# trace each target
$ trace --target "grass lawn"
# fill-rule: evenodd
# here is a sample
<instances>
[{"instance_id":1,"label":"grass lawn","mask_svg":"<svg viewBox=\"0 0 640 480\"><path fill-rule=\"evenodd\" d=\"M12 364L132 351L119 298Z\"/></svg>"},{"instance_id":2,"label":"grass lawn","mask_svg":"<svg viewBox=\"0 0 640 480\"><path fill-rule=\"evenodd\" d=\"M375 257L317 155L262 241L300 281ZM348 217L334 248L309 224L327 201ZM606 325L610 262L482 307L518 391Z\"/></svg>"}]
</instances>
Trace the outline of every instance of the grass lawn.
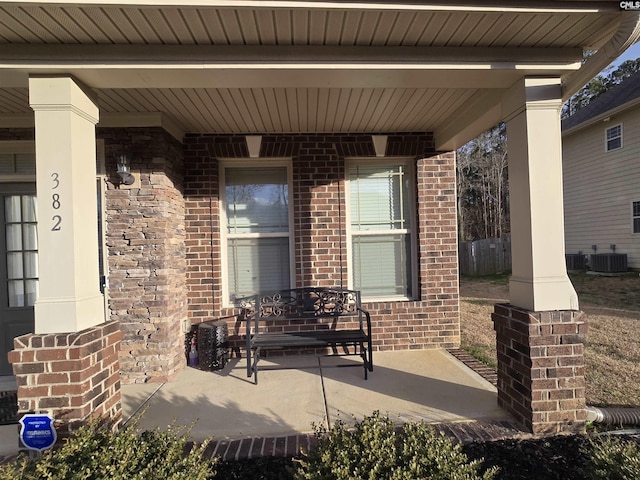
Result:
<instances>
[{"instance_id":1,"label":"grass lawn","mask_svg":"<svg viewBox=\"0 0 640 480\"><path fill-rule=\"evenodd\" d=\"M588 314L588 331L585 349L586 375L586 404L597 406L640 406L640 340L638 336L640 324L640 277L637 273L616 277L595 276L582 274L569 274L579 297L580 309ZM495 335L491 318L494 303L508 301L508 275L484 277L463 277L460 282L460 293L462 348L492 367L496 367Z\"/></svg>"}]
</instances>

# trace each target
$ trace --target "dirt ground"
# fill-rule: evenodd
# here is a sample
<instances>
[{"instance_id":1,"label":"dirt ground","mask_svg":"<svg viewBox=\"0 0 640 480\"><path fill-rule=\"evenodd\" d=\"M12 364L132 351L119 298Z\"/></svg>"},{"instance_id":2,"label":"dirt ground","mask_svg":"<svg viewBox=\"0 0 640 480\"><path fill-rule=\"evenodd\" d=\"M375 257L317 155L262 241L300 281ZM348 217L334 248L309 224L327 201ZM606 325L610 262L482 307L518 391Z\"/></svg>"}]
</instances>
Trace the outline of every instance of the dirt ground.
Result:
<instances>
[{"instance_id":1,"label":"dirt ground","mask_svg":"<svg viewBox=\"0 0 640 480\"><path fill-rule=\"evenodd\" d=\"M585 348L587 404L598 406L640 406L640 340L639 336L640 318L640 276L636 273L617 277L607 277L583 274L570 274L579 297L580 309L587 313L589 328ZM462 347L484 362L495 367L496 363L495 340L491 315L495 303L508 301L508 276L494 276L476 278L464 277L460 283L460 296L462 335Z\"/></svg>"}]
</instances>

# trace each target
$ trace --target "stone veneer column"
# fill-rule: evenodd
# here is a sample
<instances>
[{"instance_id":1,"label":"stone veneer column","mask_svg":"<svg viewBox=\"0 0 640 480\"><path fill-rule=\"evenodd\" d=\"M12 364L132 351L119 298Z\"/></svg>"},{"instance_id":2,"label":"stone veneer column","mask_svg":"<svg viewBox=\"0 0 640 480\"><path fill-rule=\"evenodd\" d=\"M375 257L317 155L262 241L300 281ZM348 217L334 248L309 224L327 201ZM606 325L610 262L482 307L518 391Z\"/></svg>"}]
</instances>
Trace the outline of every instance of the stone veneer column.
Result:
<instances>
[{"instance_id":1,"label":"stone veneer column","mask_svg":"<svg viewBox=\"0 0 640 480\"><path fill-rule=\"evenodd\" d=\"M584 313L576 311L531 312L509 304L498 304L492 316L497 337L498 373L498 404L513 415L523 425L535 434L552 433L575 433L585 431L586 414L583 343L587 328Z\"/></svg>"},{"instance_id":2,"label":"stone veneer column","mask_svg":"<svg viewBox=\"0 0 640 480\"><path fill-rule=\"evenodd\" d=\"M114 155L123 148L132 154L131 171L140 181L131 186L112 184L107 192L107 245L109 253L109 307L112 320L117 320L124 335L121 345L120 357L121 377L124 384L169 381L186 365L183 326L187 319L186 257L185 246L185 203L182 191L182 146L162 129L100 129L99 136L105 139L107 164L108 170L115 171Z\"/></svg>"},{"instance_id":3,"label":"stone veneer column","mask_svg":"<svg viewBox=\"0 0 640 480\"><path fill-rule=\"evenodd\" d=\"M9 360L13 365L18 387L18 404L20 413L46 412L54 416L57 433L63 437L91 417L103 417L115 428L121 421L121 402L118 357L119 344L122 337L117 322L110 322L75 333L61 334L28 334L14 339L14 350L9 353Z\"/></svg>"}]
</instances>

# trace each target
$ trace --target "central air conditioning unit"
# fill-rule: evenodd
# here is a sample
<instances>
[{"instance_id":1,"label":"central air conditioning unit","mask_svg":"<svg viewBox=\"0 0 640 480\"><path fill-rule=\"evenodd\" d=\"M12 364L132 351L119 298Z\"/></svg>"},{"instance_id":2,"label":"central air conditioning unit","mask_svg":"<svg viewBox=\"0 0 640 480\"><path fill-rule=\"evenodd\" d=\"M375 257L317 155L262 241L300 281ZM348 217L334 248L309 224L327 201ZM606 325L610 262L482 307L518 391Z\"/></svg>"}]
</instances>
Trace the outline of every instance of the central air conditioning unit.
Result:
<instances>
[{"instance_id":1,"label":"central air conditioning unit","mask_svg":"<svg viewBox=\"0 0 640 480\"><path fill-rule=\"evenodd\" d=\"M590 255L590 264L591 270L595 272L612 273L619 273L628 271L627 260L627 254L611 253L603 253L601 254L594 254Z\"/></svg>"},{"instance_id":2,"label":"central air conditioning unit","mask_svg":"<svg viewBox=\"0 0 640 480\"><path fill-rule=\"evenodd\" d=\"M586 270L587 265L586 258L585 254L578 253L580 254L565 254L566 262L566 267L568 271L573 271Z\"/></svg>"}]
</instances>

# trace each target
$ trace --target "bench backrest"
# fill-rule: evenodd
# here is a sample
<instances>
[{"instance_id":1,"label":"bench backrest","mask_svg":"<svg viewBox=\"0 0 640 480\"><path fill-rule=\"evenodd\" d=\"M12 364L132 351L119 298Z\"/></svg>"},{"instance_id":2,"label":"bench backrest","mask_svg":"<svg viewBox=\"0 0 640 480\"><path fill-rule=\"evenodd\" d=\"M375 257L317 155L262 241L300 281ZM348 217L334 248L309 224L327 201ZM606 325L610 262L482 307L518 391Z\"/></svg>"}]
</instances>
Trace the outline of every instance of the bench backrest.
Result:
<instances>
[{"instance_id":1,"label":"bench backrest","mask_svg":"<svg viewBox=\"0 0 640 480\"><path fill-rule=\"evenodd\" d=\"M352 317L362 328L363 324L360 291L335 288L308 287L283 290L275 292L265 292L240 299L240 303L249 322L254 323L253 332L259 332L261 321L311 320L315 319L320 320L324 318Z\"/></svg>"},{"instance_id":2,"label":"bench backrest","mask_svg":"<svg viewBox=\"0 0 640 480\"><path fill-rule=\"evenodd\" d=\"M260 319L281 319L304 318L334 317L342 315L358 315L361 304L360 291L331 288L322 288L308 287L269 292L265 292L241 299L241 306L251 313L256 313Z\"/></svg>"}]
</instances>

